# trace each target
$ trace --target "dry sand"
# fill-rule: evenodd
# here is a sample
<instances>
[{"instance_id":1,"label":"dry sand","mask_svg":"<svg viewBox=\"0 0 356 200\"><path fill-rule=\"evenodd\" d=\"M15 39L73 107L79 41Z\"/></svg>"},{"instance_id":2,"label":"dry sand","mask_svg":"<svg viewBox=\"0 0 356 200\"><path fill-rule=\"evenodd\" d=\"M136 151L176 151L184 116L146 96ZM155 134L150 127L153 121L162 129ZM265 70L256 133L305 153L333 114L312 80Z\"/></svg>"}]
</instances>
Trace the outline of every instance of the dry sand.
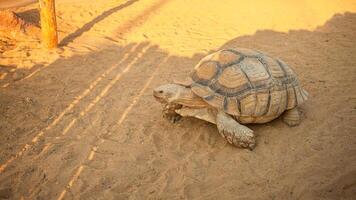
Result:
<instances>
[{"instance_id":1,"label":"dry sand","mask_svg":"<svg viewBox=\"0 0 356 200\"><path fill-rule=\"evenodd\" d=\"M329 0L287 1L277 0L254 3L250 1L218 0L205 1L191 0L114 0L97 1L73 0L57 0L57 16L61 46L51 52L41 48L39 40L31 35L20 37L1 36L0 89L0 199L143 199L356 199L356 136L356 61L356 3L350 0L336 1ZM311 95L310 100L301 108L303 120L298 127L289 128L279 119L263 125L248 125L256 132L258 145L254 151L239 149L230 145L218 134L215 126L196 119L187 118L174 125L162 118L160 105L152 97L152 89L173 79L184 78L201 57L214 50L233 46L258 49L285 60L297 73L303 86ZM24 20L38 25L39 16L35 4L14 10Z\"/></svg>"}]
</instances>

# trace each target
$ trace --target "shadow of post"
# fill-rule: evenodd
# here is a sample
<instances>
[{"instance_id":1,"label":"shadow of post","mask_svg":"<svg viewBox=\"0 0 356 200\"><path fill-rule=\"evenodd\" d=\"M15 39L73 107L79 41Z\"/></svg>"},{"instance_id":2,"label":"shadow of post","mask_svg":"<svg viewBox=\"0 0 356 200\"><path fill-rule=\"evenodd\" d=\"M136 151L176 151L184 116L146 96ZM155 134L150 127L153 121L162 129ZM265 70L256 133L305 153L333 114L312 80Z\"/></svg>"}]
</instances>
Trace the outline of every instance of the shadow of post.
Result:
<instances>
[{"instance_id":1,"label":"shadow of post","mask_svg":"<svg viewBox=\"0 0 356 200\"><path fill-rule=\"evenodd\" d=\"M130 0L126 2L125 3L110 9L104 12L98 16L94 18L94 19L87 23L82 27L78 29L74 32L68 35L64 38L62 40L59 45L66 45L71 42L76 38L80 36L85 32L90 30L95 24L103 20L107 17L114 13L131 5L140 0Z\"/></svg>"}]
</instances>

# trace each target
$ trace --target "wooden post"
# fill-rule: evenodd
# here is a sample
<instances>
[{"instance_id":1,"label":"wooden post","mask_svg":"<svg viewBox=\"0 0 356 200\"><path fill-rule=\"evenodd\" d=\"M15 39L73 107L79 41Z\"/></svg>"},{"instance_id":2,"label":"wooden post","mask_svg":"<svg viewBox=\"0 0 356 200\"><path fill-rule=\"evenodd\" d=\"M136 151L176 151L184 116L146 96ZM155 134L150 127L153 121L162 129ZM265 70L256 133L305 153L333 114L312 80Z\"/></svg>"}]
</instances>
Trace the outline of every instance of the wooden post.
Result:
<instances>
[{"instance_id":1,"label":"wooden post","mask_svg":"<svg viewBox=\"0 0 356 200\"><path fill-rule=\"evenodd\" d=\"M41 23L42 37L42 41L47 48L51 49L57 47L58 43L57 28L55 10L55 0L39 0L40 12Z\"/></svg>"}]
</instances>

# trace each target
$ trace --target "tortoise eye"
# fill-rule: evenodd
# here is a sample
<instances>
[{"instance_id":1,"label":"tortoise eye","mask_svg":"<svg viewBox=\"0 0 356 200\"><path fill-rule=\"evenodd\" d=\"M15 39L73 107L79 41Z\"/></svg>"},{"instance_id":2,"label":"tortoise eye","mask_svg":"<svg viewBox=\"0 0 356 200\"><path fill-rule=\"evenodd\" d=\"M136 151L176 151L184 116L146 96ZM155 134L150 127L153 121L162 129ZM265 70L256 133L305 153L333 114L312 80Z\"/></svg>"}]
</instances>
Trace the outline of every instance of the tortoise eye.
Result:
<instances>
[{"instance_id":1,"label":"tortoise eye","mask_svg":"<svg viewBox=\"0 0 356 200\"><path fill-rule=\"evenodd\" d=\"M164 92L161 90L159 91L157 92L161 94Z\"/></svg>"}]
</instances>

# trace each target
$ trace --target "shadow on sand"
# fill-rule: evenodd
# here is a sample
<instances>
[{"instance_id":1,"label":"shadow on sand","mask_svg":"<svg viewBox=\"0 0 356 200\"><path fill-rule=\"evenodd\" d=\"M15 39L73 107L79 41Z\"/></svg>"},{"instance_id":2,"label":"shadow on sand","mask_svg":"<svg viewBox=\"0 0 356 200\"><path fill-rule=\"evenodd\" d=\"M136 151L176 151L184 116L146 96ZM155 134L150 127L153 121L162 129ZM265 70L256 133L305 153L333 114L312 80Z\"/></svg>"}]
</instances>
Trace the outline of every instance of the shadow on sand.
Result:
<instances>
[{"instance_id":1,"label":"shadow on sand","mask_svg":"<svg viewBox=\"0 0 356 200\"><path fill-rule=\"evenodd\" d=\"M85 24L85 25L78 29L74 32L65 37L60 43L61 46L66 45L71 42L76 38L80 36L85 32L89 31L94 25L103 20L109 16L120 10L121 10L139 1L140 0L130 0L120 5L112 8L104 12L89 22Z\"/></svg>"}]
</instances>

